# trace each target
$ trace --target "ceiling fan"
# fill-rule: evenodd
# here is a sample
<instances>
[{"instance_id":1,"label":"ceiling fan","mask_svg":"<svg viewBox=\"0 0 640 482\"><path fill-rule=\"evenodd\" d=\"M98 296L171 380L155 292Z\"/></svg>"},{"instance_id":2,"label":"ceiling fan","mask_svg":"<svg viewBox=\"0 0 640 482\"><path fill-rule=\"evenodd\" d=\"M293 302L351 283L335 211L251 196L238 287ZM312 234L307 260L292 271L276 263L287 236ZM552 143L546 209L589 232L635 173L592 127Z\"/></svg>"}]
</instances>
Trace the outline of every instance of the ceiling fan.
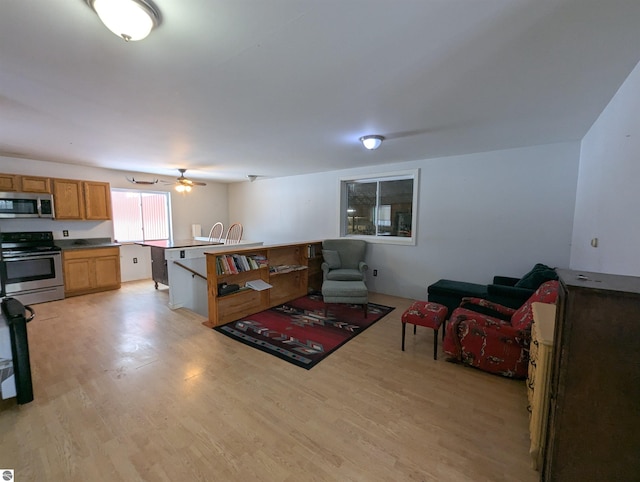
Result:
<instances>
[{"instance_id":1,"label":"ceiling fan","mask_svg":"<svg viewBox=\"0 0 640 482\"><path fill-rule=\"evenodd\" d=\"M187 178L185 176L186 169L178 169L180 175L175 182L175 189L179 192L190 192L193 186L206 186L206 183L197 181L194 181Z\"/></svg>"}]
</instances>

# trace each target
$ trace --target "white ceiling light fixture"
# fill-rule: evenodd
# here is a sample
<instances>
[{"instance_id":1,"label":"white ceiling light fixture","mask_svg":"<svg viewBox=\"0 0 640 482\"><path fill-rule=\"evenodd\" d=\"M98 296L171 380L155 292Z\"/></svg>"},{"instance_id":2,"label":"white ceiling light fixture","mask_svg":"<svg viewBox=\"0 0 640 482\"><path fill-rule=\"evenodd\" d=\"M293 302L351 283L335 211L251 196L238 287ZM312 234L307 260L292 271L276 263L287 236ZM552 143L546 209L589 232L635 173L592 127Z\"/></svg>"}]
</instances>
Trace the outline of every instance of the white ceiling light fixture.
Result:
<instances>
[{"instance_id":1,"label":"white ceiling light fixture","mask_svg":"<svg viewBox=\"0 0 640 482\"><path fill-rule=\"evenodd\" d=\"M368 135L362 137L359 139L362 143L365 148L369 150L374 150L380 147L381 144L385 137L378 135Z\"/></svg>"},{"instance_id":2,"label":"white ceiling light fixture","mask_svg":"<svg viewBox=\"0 0 640 482\"><path fill-rule=\"evenodd\" d=\"M143 39L147 37L153 28L157 27L160 23L160 14L157 8L152 4L150 0L84 0L97 14L106 27L116 35L122 38L126 41L135 41Z\"/></svg>"}]
</instances>

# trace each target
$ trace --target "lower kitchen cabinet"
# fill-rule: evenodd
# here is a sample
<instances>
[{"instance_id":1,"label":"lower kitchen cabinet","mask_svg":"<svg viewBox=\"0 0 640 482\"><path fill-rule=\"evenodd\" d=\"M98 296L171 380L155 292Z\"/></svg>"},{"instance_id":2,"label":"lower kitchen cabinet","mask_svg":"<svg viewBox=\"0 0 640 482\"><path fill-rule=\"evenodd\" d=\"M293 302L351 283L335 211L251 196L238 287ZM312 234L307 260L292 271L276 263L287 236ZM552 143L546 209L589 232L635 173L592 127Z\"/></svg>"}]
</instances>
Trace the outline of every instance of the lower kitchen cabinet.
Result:
<instances>
[{"instance_id":1,"label":"lower kitchen cabinet","mask_svg":"<svg viewBox=\"0 0 640 482\"><path fill-rule=\"evenodd\" d=\"M66 297L115 289L119 289L121 284L119 247L107 247L102 248L63 250L63 264L65 293Z\"/></svg>"}]
</instances>

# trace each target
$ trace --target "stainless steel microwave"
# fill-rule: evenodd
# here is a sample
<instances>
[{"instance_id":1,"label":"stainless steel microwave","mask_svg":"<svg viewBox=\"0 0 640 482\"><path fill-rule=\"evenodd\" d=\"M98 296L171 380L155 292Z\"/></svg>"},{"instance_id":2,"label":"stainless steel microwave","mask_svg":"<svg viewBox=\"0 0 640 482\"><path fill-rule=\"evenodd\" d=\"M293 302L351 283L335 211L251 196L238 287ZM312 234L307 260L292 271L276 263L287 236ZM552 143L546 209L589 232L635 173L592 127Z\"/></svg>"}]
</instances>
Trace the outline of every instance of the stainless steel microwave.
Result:
<instances>
[{"instance_id":1,"label":"stainless steel microwave","mask_svg":"<svg viewBox=\"0 0 640 482\"><path fill-rule=\"evenodd\" d=\"M0 195L0 218L54 218L53 194L2 192Z\"/></svg>"}]
</instances>

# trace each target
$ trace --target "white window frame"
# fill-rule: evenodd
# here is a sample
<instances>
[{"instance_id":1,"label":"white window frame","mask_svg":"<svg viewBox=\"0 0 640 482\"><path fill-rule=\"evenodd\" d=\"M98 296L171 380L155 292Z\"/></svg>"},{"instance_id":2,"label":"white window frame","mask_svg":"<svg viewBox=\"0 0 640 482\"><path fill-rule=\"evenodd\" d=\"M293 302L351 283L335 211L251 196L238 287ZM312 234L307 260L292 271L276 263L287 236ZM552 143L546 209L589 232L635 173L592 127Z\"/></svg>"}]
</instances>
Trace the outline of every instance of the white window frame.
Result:
<instances>
[{"instance_id":1,"label":"white window frame","mask_svg":"<svg viewBox=\"0 0 640 482\"><path fill-rule=\"evenodd\" d=\"M168 236L169 236L168 240L171 242L173 239L173 233L171 201L171 193L166 191L144 190L138 189L116 188L111 188L111 191L134 193L139 195L144 194L153 194L162 195L166 197L167 203L167 208ZM136 241L117 241L121 244L135 244L144 240L138 240ZM115 235L115 225L114 227L114 237Z\"/></svg>"},{"instance_id":2,"label":"white window frame","mask_svg":"<svg viewBox=\"0 0 640 482\"><path fill-rule=\"evenodd\" d=\"M417 230L419 191L419 169L406 170L387 172L369 174L365 176L357 176L341 177L339 188L340 195L339 210L339 229L340 237L359 239L365 240L371 243L404 245L416 245L417 235ZM413 190L411 224L411 237L353 234L347 234L348 211L347 200L347 183L352 182L367 182L400 180L401 179L413 179Z\"/></svg>"}]
</instances>

